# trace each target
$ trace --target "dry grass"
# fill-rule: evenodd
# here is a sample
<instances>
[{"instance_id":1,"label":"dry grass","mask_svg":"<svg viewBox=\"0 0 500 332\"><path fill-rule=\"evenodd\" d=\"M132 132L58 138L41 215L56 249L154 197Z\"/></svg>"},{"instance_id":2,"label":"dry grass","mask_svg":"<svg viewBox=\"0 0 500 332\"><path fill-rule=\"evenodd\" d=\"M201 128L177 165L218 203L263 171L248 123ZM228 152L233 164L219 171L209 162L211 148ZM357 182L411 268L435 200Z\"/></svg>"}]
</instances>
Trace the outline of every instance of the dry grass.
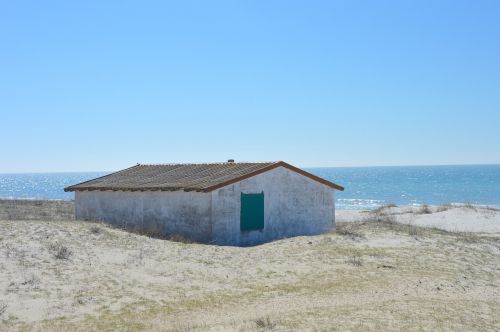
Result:
<instances>
[{"instance_id":1,"label":"dry grass","mask_svg":"<svg viewBox=\"0 0 500 332\"><path fill-rule=\"evenodd\" d=\"M477 234L470 232L450 232L453 234L461 241L469 243L476 243L480 242L480 238Z\"/></svg>"},{"instance_id":2,"label":"dry grass","mask_svg":"<svg viewBox=\"0 0 500 332\"><path fill-rule=\"evenodd\" d=\"M443 204L439 206L436 208L436 212L443 212L449 210L453 208L459 208L459 207L472 210L476 212L481 209L483 210L495 212L499 212L500 210L499 209L492 206L479 206L472 203L459 204L453 205L449 203L447 204Z\"/></svg>"},{"instance_id":3,"label":"dry grass","mask_svg":"<svg viewBox=\"0 0 500 332\"><path fill-rule=\"evenodd\" d=\"M363 264L362 260L360 255L356 254L349 256L347 260L346 259L346 263L357 267L361 267Z\"/></svg>"},{"instance_id":4,"label":"dry grass","mask_svg":"<svg viewBox=\"0 0 500 332\"><path fill-rule=\"evenodd\" d=\"M57 220L70 220L74 219L74 202L70 201L64 201L26 200L6 200L0 199L0 220L50 220L54 221Z\"/></svg>"},{"instance_id":5,"label":"dry grass","mask_svg":"<svg viewBox=\"0 0 500 332\"><path fill-rule=\"evenodd\" d=\"M395 204L391 203L379 207L375 209L370 211L370 212L375 214L386 213L389 211L386 211L392 208L396 208L398 206Z\"/></svg>"},{"instance_id":6,"label":"dry grass","mask_svg":"<svg viewBox=\"0 0 500 332\"><path fill-rule=\"evenodd\" d=\"M449 204L443 204L438 206L437 205L436 212L440 213L438 212L444 212L449 210L453 208L453 205Z\"/></svg>"},{"instance_id":7,"label":"dry grass","mask_svg":"<svg viewBox=\"0 0 500 332\"><path fill-rule=\"evenodd\" d=\"M196 243L196 242L183 236L179 234L167 234L162 232L159 227L154 226L150 226L146 228L135 227L127 229L126 230L133 233L149 237L155 239L167 240L174 242L178 242L186 244Z\"/></svg>"},{"instance_id":8,"label":"dry grass","mask_svg":"<svg viewBox=\"0 0 500 332\"><path fill-rule=\"evenodd\" d=\"M3 316L6 311L8 307L7 303L4 303L2 300L0 303L0 319Z\"/></svg>"},{"instance_id":9,"label":"dry grass","mask_svg":"<svg viewBox=\"0 0 500 332\"><path fill-rule=\"evenodd\" d=\"M67 260L72 255L72 251L66 246L60 243L55 242L57 243L51 243L48 248L50 252L52 252L54 258L61 260Z\"/></svg>"},{"instance_id":10,"label":"dry grass","mask_svg":"<svg viewBox=\"0 0 500 332\"><path fill-rule=\"evenodd\" d=\"M102 233L103 232L102 228L96 225L92 225L90 228L90 233L96 235L98 235Z\"/></svg>"},{"instance_id":11,"label":"dry grass","mask_svg":"<svg viewBox=\"0 0 500 332\"><path fill-rule=\"evenodd\" d=\"M472 203L468 203L461 205L462 207L476 211L477 211L478 207L478 206Z\"/></svg>"},{"instance_id":12,"label":"dry grass","mask_svg":"<svg viewBox=\"0 0 500 332\"><path fill-rule=\"evenodd\" d=\"M427 205L423 204L417 212L419 214L431 214L432 212L431 208Z\"/></svg>"},{"instance_id":13,"label":"dry grass","mask_svg":"<svg viewBox=\"0 0 500 332\"><path fill-rule=\"evenodd\" d=\"M406 224L408 225L404 225L407 227L408 233L411 236L415 238L418 238L421 234L420 229L422 228L418 227L417 227L411 224Z\"/></svg>"},{"instance_id":14,"label":"dry grass","mask_svg":"<svg viewBox=\"0 0 500 332\"><path fill-rule=\"evenodd\" d=\"M163 237L164 239L169 241L182 243L185 244L192 244L196 243L196 242L181 235L175 234L171 234L173 235L166 235Z\"/></svg>"},{"instance_id":15,"label":"dry grass","mask_svg":"<svg viewBox=\"0 0 500 332\"><path fill-rule=\"evenodd\" d=\"M257 328L261 330L270 331L275 329L278 323L272 320L271 320L269 316L268 316L264 318L259 318L255 320L255 324Z\"/></svg>"},{"instance_id":16,"label":"dry grass","mask_svg":"<svg viewBox=\"0 0 500 332\"><path fill-rule=\"evenodd\" d=\"M371 211L368 216L368 220L379 223L392 224L396 223L396 219L394 215L384 207Z\"/></svg>"},{"instance_id":17,"label":"dry grass","mask_svg":"<svg viewBox=\"0 0 500 332\"><path fill-rule=\"evenodd\" d=\"M339 235L344 236L356 241L361 240L365 238L365 236L356 229L356 226L351 223L340 223L342 224L338 224L335 230L335 233Z\"/></svg>"}]
</instances>

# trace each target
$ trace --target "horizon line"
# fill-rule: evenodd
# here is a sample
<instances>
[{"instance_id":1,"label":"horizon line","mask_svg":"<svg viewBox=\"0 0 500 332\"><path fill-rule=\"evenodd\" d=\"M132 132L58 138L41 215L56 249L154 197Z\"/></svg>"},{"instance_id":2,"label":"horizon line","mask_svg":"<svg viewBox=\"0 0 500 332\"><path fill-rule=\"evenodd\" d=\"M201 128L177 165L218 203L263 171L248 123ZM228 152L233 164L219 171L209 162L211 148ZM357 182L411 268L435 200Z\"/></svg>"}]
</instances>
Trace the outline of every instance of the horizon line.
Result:
<instances>
[{"instance_id":1,"label":"horizon line","mask_svg":"<svg viewBox=\"0 0 500 332\"><path fill-rule=\"evenodd\" d=\"M500 163L468 163L460 164L452 163L450 164L415 164L411 165L407 164L399 165L377 165L355 166L296 166L304 169L321 168L380 168L403 167L435 167L458 166L500 166ZM20 172L0 172L1 175L13 174L53 174L76 173L108 173L119 171L120 169L116 170L112 170L102 171L95 170L79 171L42 171Z\"/></svg>"}]
</instances>

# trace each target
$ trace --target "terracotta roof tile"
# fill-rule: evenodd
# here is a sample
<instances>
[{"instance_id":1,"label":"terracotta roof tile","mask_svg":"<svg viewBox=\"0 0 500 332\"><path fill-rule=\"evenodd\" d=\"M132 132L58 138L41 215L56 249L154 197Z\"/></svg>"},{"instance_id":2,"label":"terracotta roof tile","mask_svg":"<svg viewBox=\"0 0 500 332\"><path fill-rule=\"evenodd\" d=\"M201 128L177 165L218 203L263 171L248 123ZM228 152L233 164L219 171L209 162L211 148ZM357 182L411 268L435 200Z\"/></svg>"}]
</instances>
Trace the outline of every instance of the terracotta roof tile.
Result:
<instances>
[{"instance_id":1,"label":"terracotta roof tile","mask_svg":"<svg viewBox=\"0 0 500 332\"><path fill-rule=\"evenodd\" d=\"M187 164L136 165L121 171L68 187L63 190L68 191L99 190L132 190L130 191L153 190L172 191L176 190L193 191L202 191L207 192L256 175L277 167L283 166L338 190L343 190L343 188L328 181L296 168L283 162L241 163L229 162L225 163Z\"/></svg>"}]
</instances>

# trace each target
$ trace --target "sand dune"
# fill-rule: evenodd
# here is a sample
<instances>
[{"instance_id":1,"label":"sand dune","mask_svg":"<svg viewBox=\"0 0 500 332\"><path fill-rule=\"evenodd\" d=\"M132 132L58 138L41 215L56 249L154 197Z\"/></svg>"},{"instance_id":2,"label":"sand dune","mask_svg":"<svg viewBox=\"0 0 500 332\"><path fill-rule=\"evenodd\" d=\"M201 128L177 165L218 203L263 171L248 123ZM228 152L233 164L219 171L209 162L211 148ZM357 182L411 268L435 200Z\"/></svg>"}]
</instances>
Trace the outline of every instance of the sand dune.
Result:
<instances>
[{"instance_id":1,"label":"sand dune","mask_svg":"<svg viewBox=\"0 0 500 332\"><path fill-rule=\"evenodd\" d=\"M392 215L395 221L401 223L427 227L433 227L448 231L490 233L500 233L500 211L494 208L485 207L470 205L443 205L441 206L391 206L383 207L375 211L379 213ZM373 211L349 210L337 210L336 215L337 221L342 222L348 222L364 220L370 220L373 216Z\"/></svg>"},{"instance_id":2,"label":"sand dune","mask_svg":"<svg viewBox=\"0 0 500 332\"><path fill-rule=\"evenodd\" d=\"M0 222L0 331L72 331L105 330L127 331L146 330L181 331L251 331L274 330L278 331L383 330L498 330L500 323L500 234L451 232L394 222L401 211L391 208L379 213L366 213L356 222L339 222L336 232L319 236L290 238L250 248L223 247L167 241L134 234L90 222L5 220ZM471 210L480 219L483 212ZM441 213L456 214L451 210L434 213ZM433 213L422 217L438 218Z\"/></svg>"}]
</instances>

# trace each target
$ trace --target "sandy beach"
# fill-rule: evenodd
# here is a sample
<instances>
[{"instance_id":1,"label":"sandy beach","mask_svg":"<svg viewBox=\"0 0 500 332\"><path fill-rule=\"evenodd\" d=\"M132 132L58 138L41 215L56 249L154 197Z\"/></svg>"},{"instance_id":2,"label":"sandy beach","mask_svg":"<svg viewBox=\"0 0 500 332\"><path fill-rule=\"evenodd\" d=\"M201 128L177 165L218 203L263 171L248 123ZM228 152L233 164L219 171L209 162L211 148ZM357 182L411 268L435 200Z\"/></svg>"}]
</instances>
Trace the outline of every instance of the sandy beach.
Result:
<instances>
[{"instance_id":1,"label":"sandy beach","mask_svg":"<svg viewBox=\"0 0 500 332\"><path fill-rule=\"evenodd\" d=\"M249 248L228 247L176 242L134 234L97 223L63 220L51 215L70 211L71 205L56 208L50 203L42 203L36 208L27 203L16 209L10 201L11 212L6 213L5 202L1 201L0 242L0 331L61 331L116 330L125 331L148 330L172 331L252 331L409 330L469 330L496 331L500 326L500 214L497 210L467 206L419 207L388 207L373 211L337 211L337 231L316 236L289 238ZM42 211L37 219L36 210Z\"/></svg>"},{"instance_id":2,"label":"sandy beach","mask_svg":"<svg viewBox=\"0 0 500 332\"><path fill-rule=\"evenodd\" d=\"M390 215L396 222L411 225L426 227L431 227L452 232L500 233L500 214L497 208L476 206L468 204L462 205L418 206L386 206L374 211L366 210L336 210L336 222L356 222L373 219L373 213Z\"/></svg>"}]
</instances>

